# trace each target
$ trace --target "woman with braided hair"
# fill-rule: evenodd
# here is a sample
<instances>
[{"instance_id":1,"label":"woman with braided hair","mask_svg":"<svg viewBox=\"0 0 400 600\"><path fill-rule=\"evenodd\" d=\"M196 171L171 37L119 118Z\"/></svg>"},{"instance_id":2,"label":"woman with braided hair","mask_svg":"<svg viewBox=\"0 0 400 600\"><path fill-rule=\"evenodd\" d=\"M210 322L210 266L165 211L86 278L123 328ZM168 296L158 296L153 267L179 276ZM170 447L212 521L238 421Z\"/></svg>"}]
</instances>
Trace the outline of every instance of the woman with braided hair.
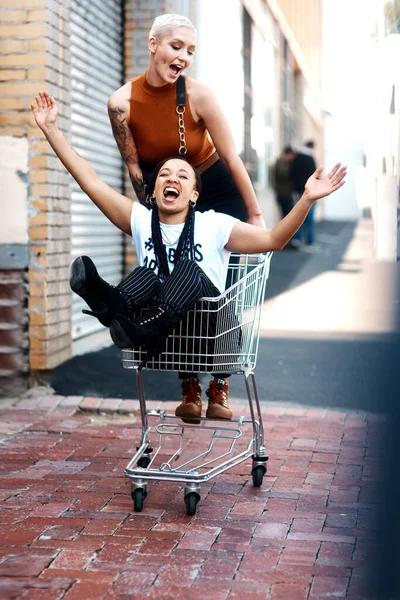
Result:
<instances>
[{"instance_id":1,"label":"woman with braided hair","mask_svg":"<svg viewBox=\"0 0 400 600\"><path fill-rule=\"evenodd\" d=\"M251 254L283 249L302 224L315 201L332 193L343 185L346 168L338 164L324 177L319 179L323 170L319 167L308 180L303 194L290 213L270 231L242 222L231 216L210 210L203 213L194 211L201 185L195 169L182 157L166 159L158 165L153 177L150 190L153 207L150 212L140 204L117 192L101 181L92 167L74 151L56 125L58 110L54 99L46 92L40 92L31 106L37 124L43 132L58 157L82 189L113 224L125 233L130 234L137 251L139 266L115 288L101 278L89 257L78 257L71 266L71 288L87 302L92 315L98 318L103 325L110 327L112 339L120 348L144 346L152 353L159 351L167 337L200 297L220 295L224 287L231 252ZM194 422L201 416L201 389L198 382L185 380L184 398L176 410L177 416ZM209 401L206 416L210 418L231 418L232 414L227 399L227 391L219 393L214 379L208 390ZM151 305L138 316L134 316L144 303Z\"/></svg>"}]
</instances>

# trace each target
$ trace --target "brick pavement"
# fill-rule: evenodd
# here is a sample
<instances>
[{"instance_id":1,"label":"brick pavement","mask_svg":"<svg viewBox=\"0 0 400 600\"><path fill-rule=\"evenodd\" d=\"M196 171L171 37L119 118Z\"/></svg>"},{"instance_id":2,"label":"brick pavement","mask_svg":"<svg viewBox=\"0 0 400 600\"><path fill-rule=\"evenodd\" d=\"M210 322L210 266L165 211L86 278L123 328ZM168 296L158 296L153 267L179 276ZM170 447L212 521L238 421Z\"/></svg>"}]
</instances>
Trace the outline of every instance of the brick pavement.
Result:
<instances>
[{"instance_id":1,"label":"brick pavement","mask_svg":"<svg viewBox=\"0 0 400 600\"><path fill-rule=\"evenodd\" d=\"M379 503L379 467L384 417L363 413L263 406L269 465L262 489L252 488L249 465L248 461L202 486L202 498L194 517L186 516L181 485L172 483L151 482L142 513L133 513L129 482L122 473L134 450L141 431L136 402L95 398L42 396L3 401L0 411L1 464L0 475L0 598L34 600L121 600L148 598L178 599L315 600L326 598L369 599L368 559L374 547L373 514ZM244 407L234 406L237 416Z\"/></svg>"}]
</instances>

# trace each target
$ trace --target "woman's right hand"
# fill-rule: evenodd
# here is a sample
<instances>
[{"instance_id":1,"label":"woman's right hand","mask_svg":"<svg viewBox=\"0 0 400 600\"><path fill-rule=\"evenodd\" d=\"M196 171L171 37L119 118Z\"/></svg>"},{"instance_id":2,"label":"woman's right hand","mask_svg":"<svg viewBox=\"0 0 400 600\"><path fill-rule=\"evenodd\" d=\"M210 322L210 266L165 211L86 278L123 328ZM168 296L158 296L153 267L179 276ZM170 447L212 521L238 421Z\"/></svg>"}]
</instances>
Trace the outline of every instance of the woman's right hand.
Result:
<instances>
[{"instance_id":1,"label":"woman's right hand","mask_svg":"<svg viewBox=\"0 0 400 600\"><path fill-rule=\"evenodd\" d=\"M30 106L35 118L38 127L43 131L50 126L55 125L58 114L58 107L53 97L46 91L42 91L35 97L36 105L32 104Z\"/></svg>"}]
</instances>

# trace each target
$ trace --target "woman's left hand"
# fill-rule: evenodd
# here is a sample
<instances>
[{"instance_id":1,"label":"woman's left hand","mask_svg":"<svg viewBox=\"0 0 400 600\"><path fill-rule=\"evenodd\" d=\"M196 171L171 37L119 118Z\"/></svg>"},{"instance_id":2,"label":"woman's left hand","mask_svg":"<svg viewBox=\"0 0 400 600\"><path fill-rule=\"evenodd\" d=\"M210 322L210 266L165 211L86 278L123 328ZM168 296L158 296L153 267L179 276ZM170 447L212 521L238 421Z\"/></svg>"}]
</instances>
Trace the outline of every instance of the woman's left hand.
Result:
<instances>
[{"instance_id":1,"label":"woman's left hand","mask_svg":"<svg viewBox=\"0 0 400 600\"><path fill-rule=\"evenodd\" d=\"M309 178L306 183L304 195L305 195L307 199L313 202L329 195L341 187L345 183L344 178L347 172L347 167L337 163L334 167L326 176L321 179L319 177L323 171L322 167L318 168Z\"/></svg>"},{"instance_id":2,"label":"woman's left hand","mask_svg":"<svg viewBox=\"0 0 400 600\"><path fill-rule=\"evenodd\" d=\"M46 91L42 91L35 97L36 105L31 103L30 107L34 115L38 127L43 131L46 127L50 127L56 124L58 113L57 105L53 97Z\"/></svg>"}]
</instances>

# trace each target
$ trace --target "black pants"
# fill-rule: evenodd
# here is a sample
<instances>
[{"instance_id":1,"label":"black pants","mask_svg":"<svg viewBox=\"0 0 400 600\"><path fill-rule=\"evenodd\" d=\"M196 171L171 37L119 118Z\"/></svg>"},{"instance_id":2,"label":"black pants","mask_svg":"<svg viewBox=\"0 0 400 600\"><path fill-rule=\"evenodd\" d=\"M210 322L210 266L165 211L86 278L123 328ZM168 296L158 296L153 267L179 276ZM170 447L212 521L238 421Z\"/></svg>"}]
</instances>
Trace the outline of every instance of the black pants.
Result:
<instances>
[{"instance_id":1,"label":"black pants","mask_svg":"<svg viewBox=\"0 0 400 600\"><path fill-rule=\"evenodd\" d=\"M212 166L202 173L201 177L202 181L202 191L195 209L204 212L212 209L218 212L230 215L242 221L247 221L247 211L242 197L229 171L220 159L212 165Z\"/></svg>"},{"instance_id":2,"label":"black pants","mask_svg":"<svg viewBox=\"0 0 400 600\"><path fill-rule=\"evenodd\" d=\"M277 194L277 203L281 211L282 217L282 218L286 217L292 209L293 207L293 199L291 194Z\"/></svg>"},{"instance_id":3,"label":"black pants","mask_svg":"<svg viewBox=\"0 0 400 600\"><path fill-rule=\"evenodd\" d=\"M118 288L130 297L134 305L138 307L145 305L165 302L174 308L178 314L184 316L195 304L202 297L215 297L220 295L219 291L197 263L188 259L182 259L175 267L167 279L162 283L155 273L147 267L137 267L125 278L119 283ZM179 373L179 378L196 377L196 373ZM219 374L219 377L226 377L230 375Z\"/></svg>"}]
</instances>

